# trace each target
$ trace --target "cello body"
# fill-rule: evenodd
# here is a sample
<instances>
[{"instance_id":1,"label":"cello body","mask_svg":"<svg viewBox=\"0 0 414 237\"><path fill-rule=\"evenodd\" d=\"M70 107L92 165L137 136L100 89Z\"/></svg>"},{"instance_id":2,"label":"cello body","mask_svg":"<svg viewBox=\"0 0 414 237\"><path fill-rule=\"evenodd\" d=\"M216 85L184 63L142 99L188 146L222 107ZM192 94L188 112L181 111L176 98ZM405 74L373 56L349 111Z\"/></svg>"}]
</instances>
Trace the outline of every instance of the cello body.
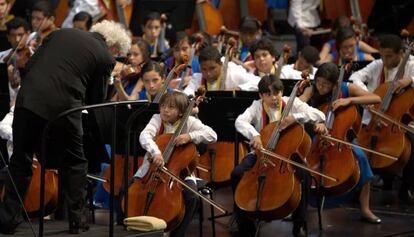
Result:
<instances>
[{"instance_id":1,"label":"cello body","mask_svg":"<svg viewBox=\"0 0 414 237\"><path fill-rule=\"evenodd\" d=\"M220 29L224 24L223 18L221 14L218 9L217 9L209 2L204 1L204 2L196 4L195 15L191 28L187 33L192 34L201 31L207 32L210 35L217 35L220 33Z\"/></svg>"},{"instance_id":2,"label":"cello body","mask_svg":"<svg viewBox=\"0 0 414 237\"><path fill-rule=\"evenodd\" d=\"M296 177L294 171L291 166L279 160L275 159L270 160L275 164L275 167L269 164L266 165L263 161L263 155L259 154L255 164L251 170L245 172L241 180L236 189L235 196L235 203L242 210L247 212L250 217L259 218L256 216L258 212L261 220L269 221L282 218L293 212L297 207L300 201L301 195L301 187L300 182ZM300 124L294 124L281 132L279 140L273 152L287 158L304 158L310 150L310 139ZM277 123L275 122L267 125L261 132L262 143L267 144L272 133ZM264 174L265 179L261 195L259 193L259 177L263 177Z\"/></svg>"},{"instance_id":3,"label":"cello body","mask_svg":"<svg viewBox=\"0 0 414 237\"><path fill-rule=\"evenodd\" d=\"M199 165L208 169L209 173L201 170L198 171L198 176L202 179L207 181L216 182L224 182L230 180L231 171L233 170L234 166L235 153L234 142L227 142L221 141L214 144L209 144L208 147L207 152L200 156L199 161ZM246 149L243 145L239 143L238 149L239 149L238 161L240 162L247 153Z\"/></svg>"},{"instance_id":4,"label":"cello body","mask_svg":"<svg viewBox=\"0 0 414 237\"><path fill-rule=\"evenodd\" d=\"M358 183L360 176L360 170L357 160L354 156L351 147L336 143L326 146L324 146L319 138L319 135L316 135L314 141L311 151L307 159L309 167L330 176L338 178L338 182L327 179L324 179L319 176L315 175L313 179L318 183L320 194L327 196L339 196L353 189ZM333 123L333 128L328 132L334 137L343 140L347 140L347 134L350 129L358 131L360 124L360 117L355 106L349 106L339 109L335 113L335 119ZM326 104L321 106L320 110L326 113L328 109L328 105Z\"/></svg>"},{"instance_id":5,"label":"cello body","mask_svg":"<svg viewBox=\"0 0 414 237\"><path fill-rule=\"evenodd\" d=\"M182 186L173 180L167 175L156 170L156 168L151 165L150 169L143 178L134 180L130 186L128 192L128 216L140 216L144 215L153 216L164 220L167 224L167 231L176 228L181 222L185 213L185 207L182 192ZM172 155L169 161L165 165L167 169L179 177L181 172L186 170L188 166L192 164L193 160L197 157L197 153L195 145L190 143L183 146L175 147ZM173 134L172 134L162 134L156 138L156 143L163 153Z\"/></svg>"},{"instance_id":6,"label":"cello body","mask_svg":"<svg viewBox=\"0 0 414 237\"><path fill-rule=\"evenodd\" d=\"M373 116L369 124L359 132L358 139L361 145L398 158L398 161L390 160L374 154L367 154L370 161L371 167L379 172L393 174L399 172L406 164L410 158L411 150L411 145L410 141L406 136L404 130L403 130L392 124L388 124L388 126L381 126L375 116ZM410 87L399 94L393 94L391 102L388 108L384 113L400 122L403 116L410 111L414 104L414 89ZM390 81L379 86L374 92L383 99L390 85ZM379 109L378 105L374 108Z\"/></svg>"},{"instance_id":7,"label":"cello body","mask_svg":"<svg viewBox=\"0 0 414 237\"><path fill-rule=\"evenodd\" d=\"M31 181L27 190L25 199L24 200L24 206L28 213L30 217L36 217L40 210L40 189L41 167L39 162L34 158L32 167L33 175ZM45 215L51 215L57 207L58 203L58 176L56 171L51 170L47 169L45 173L45 197L44 201L45 205Z\"/></svg>"}]
</instances>

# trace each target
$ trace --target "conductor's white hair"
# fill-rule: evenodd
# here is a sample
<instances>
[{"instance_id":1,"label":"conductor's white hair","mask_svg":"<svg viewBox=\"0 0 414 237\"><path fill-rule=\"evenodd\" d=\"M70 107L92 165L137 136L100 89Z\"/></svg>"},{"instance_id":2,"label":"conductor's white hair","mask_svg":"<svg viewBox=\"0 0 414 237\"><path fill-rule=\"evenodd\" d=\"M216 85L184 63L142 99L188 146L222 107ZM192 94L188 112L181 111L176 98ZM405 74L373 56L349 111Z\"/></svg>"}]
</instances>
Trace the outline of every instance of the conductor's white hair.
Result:
<instances>
[{"instance_id":1,"label":"conductor's white hair","mask_svg":"<svg viewBox=\"0 0 414 237\"><path fill-rule=\"evenodd\" d=\"M124 26L119 23L117 23L113 21L104 20L104 21L97 23L93 25L90 31L92 32L96 32L102 35L105 39L106 43L108 47L118 47L122 54L127 54L131 46L131 39L124 27Z\"/></svg>"}]
</instances>

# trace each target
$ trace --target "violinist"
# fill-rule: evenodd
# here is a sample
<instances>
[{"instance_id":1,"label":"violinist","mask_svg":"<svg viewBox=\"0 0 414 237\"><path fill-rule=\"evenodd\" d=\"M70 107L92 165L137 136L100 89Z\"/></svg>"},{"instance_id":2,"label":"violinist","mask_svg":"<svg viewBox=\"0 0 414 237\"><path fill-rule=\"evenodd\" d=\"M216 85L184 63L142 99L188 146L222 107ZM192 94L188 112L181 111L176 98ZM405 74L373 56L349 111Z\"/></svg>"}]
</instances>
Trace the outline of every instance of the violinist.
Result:
<instances>
[{"instance_id":1,"label":"violinist","mask_svg":"<svg viewBox=\"0 0 414 237\"><path fill-rule=\"evenodd\" d=\"M388 82L394 78L397 72L403 57L403 50L402 41L397 35L384 35L380 40L380 52L381 58L372 62L364 68L352 74L350 78L354 83L371 92L375 91L379 86L385 82ZM402 180L402 184L399 191L399 197L402 201L413 202L412 197L411 199L409 193L414 191L414 161L413 156L414 152L411 152L411 156L403 171ZM409 59L404 68L404 72L402 78L395 82L394 93L401 91L401 90L410 86L414 86L414 63L412 59ZM362 122L364 126L368 125L371 119L371 115L366 111L364 111ZM406 134L411 141L412 151L414 150L414 137L410 132Z\"/></svg>"},{"instance_id":2,"label":"violinist","mask_svg":"<svg viewBox=\"0 0 414 237\"><path fill-rule=\"evenodd\" d=\"M314 82L311 87L306 88L300 99L305 102L309 102L311 106L318 107L324 103L329 102L333 91L336 87L338 83L339 71L336 65L332 63L325 63L321 65L316 73ZM374 177L367 157L363 151L358 148L352 147L353 153L357 158L360 169L360 178L358 184L351 193L344 195L343 200L351 198L355 193L359 194L359 198L361 214L361 220L368 223L375 224L380 224L382 220L372 213L369 206L370 188L370 183ZM334 111L339 108L357 104L373 104L378 103L382 100L379 96L373 93L366 91L358 85L345 82L343 82L341 86L340 99L333 101L332 105ZM357 140L355 137L352 142L358 144Z\"/></svg>"},{"instance_id":3,"label":"violinist","mask_svg":"<svg viewBox=\"0 0 414 237\"><path fill-rule=\"evenodd\" d=\"M36 37L36 42L37 47L41 44L44 38L54 31L58 29L57 28L54 23L55 19L55 14L51 4L47 1L40 1L36 3L33 6L31 13L31 27L33 32L37 32L40 36Z\"/></svg>"},{"instance_id":4,"label":"violinist","mask_svg":"<svg viewBox=\"0 0 414 237\"><path fill-rule=\"evenodd\" d=\"M186 74L184 78L184 84L183 82L184 87L188 85L192 75L195 72L199 72L199 64L198 59L195 55L191 55L192 49L192 43L188 35L184 32L177 32L176 37L176 42L173 48L173 55L166 60L167 70L168 71L172 70L175 66L185 63L189 65L187 76ZM180 82L182 78L178 78L176 81ZM185 62L189 60L192 62ZM181 77L181 75L178 76Z\"/></svg>"},{"instance_id":5,"label":"violinist","mask_svg":"<svg viewBox=\"0 0 414 237\"><path fill-rule=\"evenodd\" d=\"M260 39L262 31L261 30L261 23L257 19L253 17L248 16L241 19L240 26L240 39L239 39L237 47L238 47L237 53L235 59L239 60L243 63L245 63L253 60L253 57L251 53L250 54L250 49L257 40Z\"/></svg>"},{"instance_id":6,"label":"violinist","mask_svg":"<svg viewBox=\"0 0 414 237\"><path fill-rule=\"evenodd\" d=\"M208 46L200 50L199 59L201 73L195 73L189 84L183 92L189 95L194 95L195 91L203 84L208 91L215 91L220 90L220 85L224 77L223 63L224 61L216 47ZM225 80L225 90L234 90L253 91L257 90L257 85L260 78L254 75L247 73L243 67L235 64L232 62L228 62L228 68Z\"/></svg>"},{"instance_id":7,"label":"violinist","mask_svg":"<svg viewBox=\"0 0 414 237\"><path fill-rule=\"evenodd\" d=\"M143 83L139 73L142 66L149 62L149 52L147 43L141 39L132 41L130 50L128 60L130 64L123 66L123 70L121 71L119 76L115 77L114 84L115 88L117 92L115 96L117 100L134 100L138 99L139 92L143 89Z\"/></svg>"},{"instance_id":8,"label":"violinist","mask_svg":"<svg viewBox=\"0 0 414 237\"><path fill-rule=\"evenodd\" d=\"M260 100L255 100L250 107L246 109L244 113L237 117L235 124L237 131L250 140L250 146L255 149L262 148L263 146L259 132L268 124L272 122L279 121L283 110L289 97L282 97L283 91L283 86L282 81L276 79L274 75L267 75L262 78L259 83L259 92ZM326 128L323 123L325 120L325 115L320 111L295 98L291 114L282 121L281 120L283 130L294 123L313 123L317 132L325 132ZM296 210L292 213L293 223L293 232L294 236L307 236L306 216L308 193L310 186L310 174L297 168L296 173L302 183L302 193L301 202ZM257 157L255 153L249 153L242 161L239 165L235 167L231 174L231 182L234 193L244 173L252 168L256 161ZM234 209L239 230L235 236L254 236L256 229L253 221L247 217L243 211L235 205Z\"/></svg>"},{"instance_id":9,"label":"violinist","mask_svg":"<svg viewBox=\"0 0 414 237\"><path fill-rule=\"evenodd\" d=\"M93 21L92 17L89 13L85 11L80 11L82 12L78 12L73 18L73 28L75 28L86 31L89 31L92 25Z\"/></svg>"},{"instance_id":10,"label":"violinist","mask_svg":"<svg viewBox=\"0 0 414 237\"><path fill-rule=\"evenodd\" d=\"M24 66L16 62L22 61L22 62L28 59L29 55L24 52L29 51L25 47L26 39L29 33L29 27L27 22L23 18L16 17L7 23L7 36L8 40L12 46L12 48L6 51L0 52L0 59L5 63L10 63L7 66L9 85L10 98L11 106L13 106L20 84L21 79L20 76L20 71ZM16 49L14 59L9 58L12 56L14 49ZM2 60L6 59L8 62ZM5 57L2 56L5 55Z\"/></svg>"},{"instance_id":11,"label":"violinist","mask_svg":"<svg viewBox=\"0 0 414 237\"><path fill-rule=\"evenodd\" d=\"M180 122L181 117L183 116L189 105L189 103L186 95L181 92L173 91L175 92L168 92L162 96L159 104L160 110L160 114L155 114L141 133L139 140L141 145L147 152L144 158L144 162L135 175L136 178L142 178L147 173L151 163L159 167L164 166L164 160L161 152L158 146L155 142L156 136L161 134L174 133ZM198 119L192 116L190 116L187 121L185 128L182 134L175 139L176 146L182 146L191 142L196 144L205 143L214 143L217 139L217 134L209 127L205 125ZM183 189L183 193L185 205L185 215L180 225L171 232L170 236L185 236L188 227L196 211L199 204L199 198L191 192L186 189ZM187 184L196 189L197 186L194 177L189 177L184 180Z\"/></svg>"},{"instance_id":12,"label":"violinist","mask_svg":"<svg viewBox=\"0 0 414 237\"><path fill-rule=\"evenodd\" d=\"M289 64L282 67L281 72L280 78L283 80L284 79L294 79L298 80L302 79L302 72L306 71L307 72L309 73L309 79L314 79L315 74L318 70L315 66L316 64L319 60L319 52L315 47L311 46L305 46L299 53L297 59L294 64Z\"/></svg>"},{"instance_id":13,"label":"violinist","mask_svg":"<svg viewBox=\"0 0 414 237\"><path fill-rule=\"evenodd\" d=\"M9 13L11 6L9 0L0 0L0 50L2 50L6 49L7 46L8 48L8 43L6 37L6 23L15 17Z\"/></svg>"},{"instance_id":14,"label":"violinist","mask_svg":"<svg viewBox=\"0 0 414 237\"><path fill-rule=\"evenodd\" d=\"M331 49L329 54L323 59L321 59L325 62L333 62L339 65L345 64L347 60L360 61L371 61L375 59L372 56L372 55L365 53L360 50L358 42L356 37L355 32L351 27L343 27L338 30L335 40L335 44L331 45Z\"/></svg>"},{"instance_id":15,"label":"violinist","mask_svg":"<svg viewBox=\"0 0 414 237\"><path fill-rule=\"evenodd\" d=\"M323 46L320 53L320 57L321 61L317 64L321 64L329 61L329 54L332 54L333 51L336 51L336 46L335 39L337 36L338 31L342 28L345 28L352 27L352 25L351 21L348 17L344 16L339 16L334 21L331 33L331 39L323 45ZM379 51L368 44L361 40L357 40L357 44L356 49L361 52L367 54L377 53Z\"/></svg>"},{"instance_id":16,"label":"violinist","mask_svg":"<svg viewBox=\"0 0 414 237\"><path fill-rule=\"evenodd\" d=\"M161 54L165 52L169 47L168 41L164 40L161 39L162 35L161 33L162 29L162 20L161 15L157 12L149 12L144 19L143 23L141 26L143 31L143 35L142 37L148 44L150 48L150 57L152 58L156 58Z\"/></svg>"}]
</instances>

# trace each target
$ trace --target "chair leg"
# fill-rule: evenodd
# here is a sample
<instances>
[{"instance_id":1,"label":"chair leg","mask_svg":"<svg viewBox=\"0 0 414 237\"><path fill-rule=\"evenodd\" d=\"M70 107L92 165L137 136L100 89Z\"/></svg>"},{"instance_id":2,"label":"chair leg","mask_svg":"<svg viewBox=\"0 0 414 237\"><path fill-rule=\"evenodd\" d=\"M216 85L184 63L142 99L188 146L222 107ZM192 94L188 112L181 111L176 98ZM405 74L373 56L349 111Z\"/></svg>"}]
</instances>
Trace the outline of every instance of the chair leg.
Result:
<instances>
[{"instance_id":1,"label":"chair leg","mask_svg":"<svg viewBox=\"0 0 414 237\"><path fill-rule=\"evenodd\" d=\"M91 221L94 225L95 223L95 211L94 206L93 189L93 184L90 180L88 183L87 190L87 194L89 202L89 209L91 216Z\"/></svg>"},{"instance_id":2,"label":"chair leg","mask_svg":"<svg viewBox=\"0 0 414 237\"><path fill-rule=\"evenodd\" d=\"M322 231L323 229L322 220L322 216L321 214L322 212L325 199L325 197L324 196L320 197L318 194L317 199L317 210L318 214L319 230Z\"/></svg>"},{"instance_id":3,"label":"chair leg","mask_svg":"<svg viewBox=\"0 0 414 237\"><path fill-rule=\"evenodd\" d=\"M203 224L204 216L203 205L202 200L200 197L199 210L199 237L202 237Z\"/></svg>"},{"instance_id":4,"label":"chair leg","mask_svg":"<svg viewBox=\"0 0 414 237\"><path fill-rule=\"evenodd\" d=\"M215 237L216 235L215 227L214 208L211 204L210 207L211 216L212 230L212 236ZM213 194L211 189L209 188L208 187L209 192L209 196L212 201L213 199Z\"/></svg>"}]
</instances>

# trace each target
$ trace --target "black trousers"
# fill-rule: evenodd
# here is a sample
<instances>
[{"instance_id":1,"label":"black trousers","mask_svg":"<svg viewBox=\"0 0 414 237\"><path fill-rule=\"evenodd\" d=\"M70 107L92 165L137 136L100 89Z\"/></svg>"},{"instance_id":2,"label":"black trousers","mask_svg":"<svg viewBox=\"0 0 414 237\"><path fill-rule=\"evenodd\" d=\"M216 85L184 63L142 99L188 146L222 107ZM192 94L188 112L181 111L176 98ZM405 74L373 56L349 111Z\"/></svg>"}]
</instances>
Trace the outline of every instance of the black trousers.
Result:
<instances>
[{"instance_id":1,"label":"black trousers","mask_svg":"<svg viewBox=\"0 0 414 237\"><path fill-rule=\"evenodd\" d=\"M298 168L295 173L297 177L301 180L302 193L301 200L298 207L292 214L292 220L298 224L302 224L306 222L307 209L311 178L309 173L304 171ZM250 153L246 155L240 164L234 168L231 174L231 181L233 192L234 193L238 184L240 181L244 173L252 168L256 162L257 157L254 153ZM245 212L235 205L234 206L234 210L239 230L240 236L244 236L249 237L254 236L256 231L256 227L254 221L246 216Z\"/></svg>"},{"instance_id":2,"label":"black trousers","mask_svg":"<svg viewBox=\"0 0 414 237\"><path fill-rule=\"evenodd\" d=\"M85 187L87 183L86 177L88 162L84 157L82 139L81 113L76 113L58 121L52 128L49 136L47 140L47 164L54 164L55 167L58 166L63 180L59 180L62 184L64 195L69 210L68 215L70 223L73 225L81 222L86 191ZM44 128L48 121L28 110L23 108L16 108L14 115L13 126L13 142L14 148L9 167L14 181L17 185L18 191L22 198L24 198L32 176L32 161L34 153L40 157L41 153L41 138ZM20 204L11 184L10 179L6 183L6 193L4 201L0 206L0 226L20 222L21 220Z\"/></svg>"},{"instance_id":3,"label":"black trousers","mask_svg":"<svg viewBox=\"0 0 414 237\"><path fill-rule=\"evenodd\" d=\"M403 170L402 177L402 189L408 189L412 191L414 191L414 135L408 132L406 134L408 137L411 143L411 153L410 158Z\"/></svg>"},{"instance_id":4,"label":"black trousers","mask_svg":"<svg viewBox=\"0 0 414 237\"><path fill-rule=\"evenodd\" d=\"M179 226L171 232L170 236L173 237L182 237L186 236L186 233L189 225L190 225L193 218L200 204L199 201L199 197L187 189L185 187L182 192L183 192L183 196L185 204L185 213L184 218ZM197 190L197 185L191 180L185 180L185 182L195 190Z\"/></svg>"}]
</instances>

